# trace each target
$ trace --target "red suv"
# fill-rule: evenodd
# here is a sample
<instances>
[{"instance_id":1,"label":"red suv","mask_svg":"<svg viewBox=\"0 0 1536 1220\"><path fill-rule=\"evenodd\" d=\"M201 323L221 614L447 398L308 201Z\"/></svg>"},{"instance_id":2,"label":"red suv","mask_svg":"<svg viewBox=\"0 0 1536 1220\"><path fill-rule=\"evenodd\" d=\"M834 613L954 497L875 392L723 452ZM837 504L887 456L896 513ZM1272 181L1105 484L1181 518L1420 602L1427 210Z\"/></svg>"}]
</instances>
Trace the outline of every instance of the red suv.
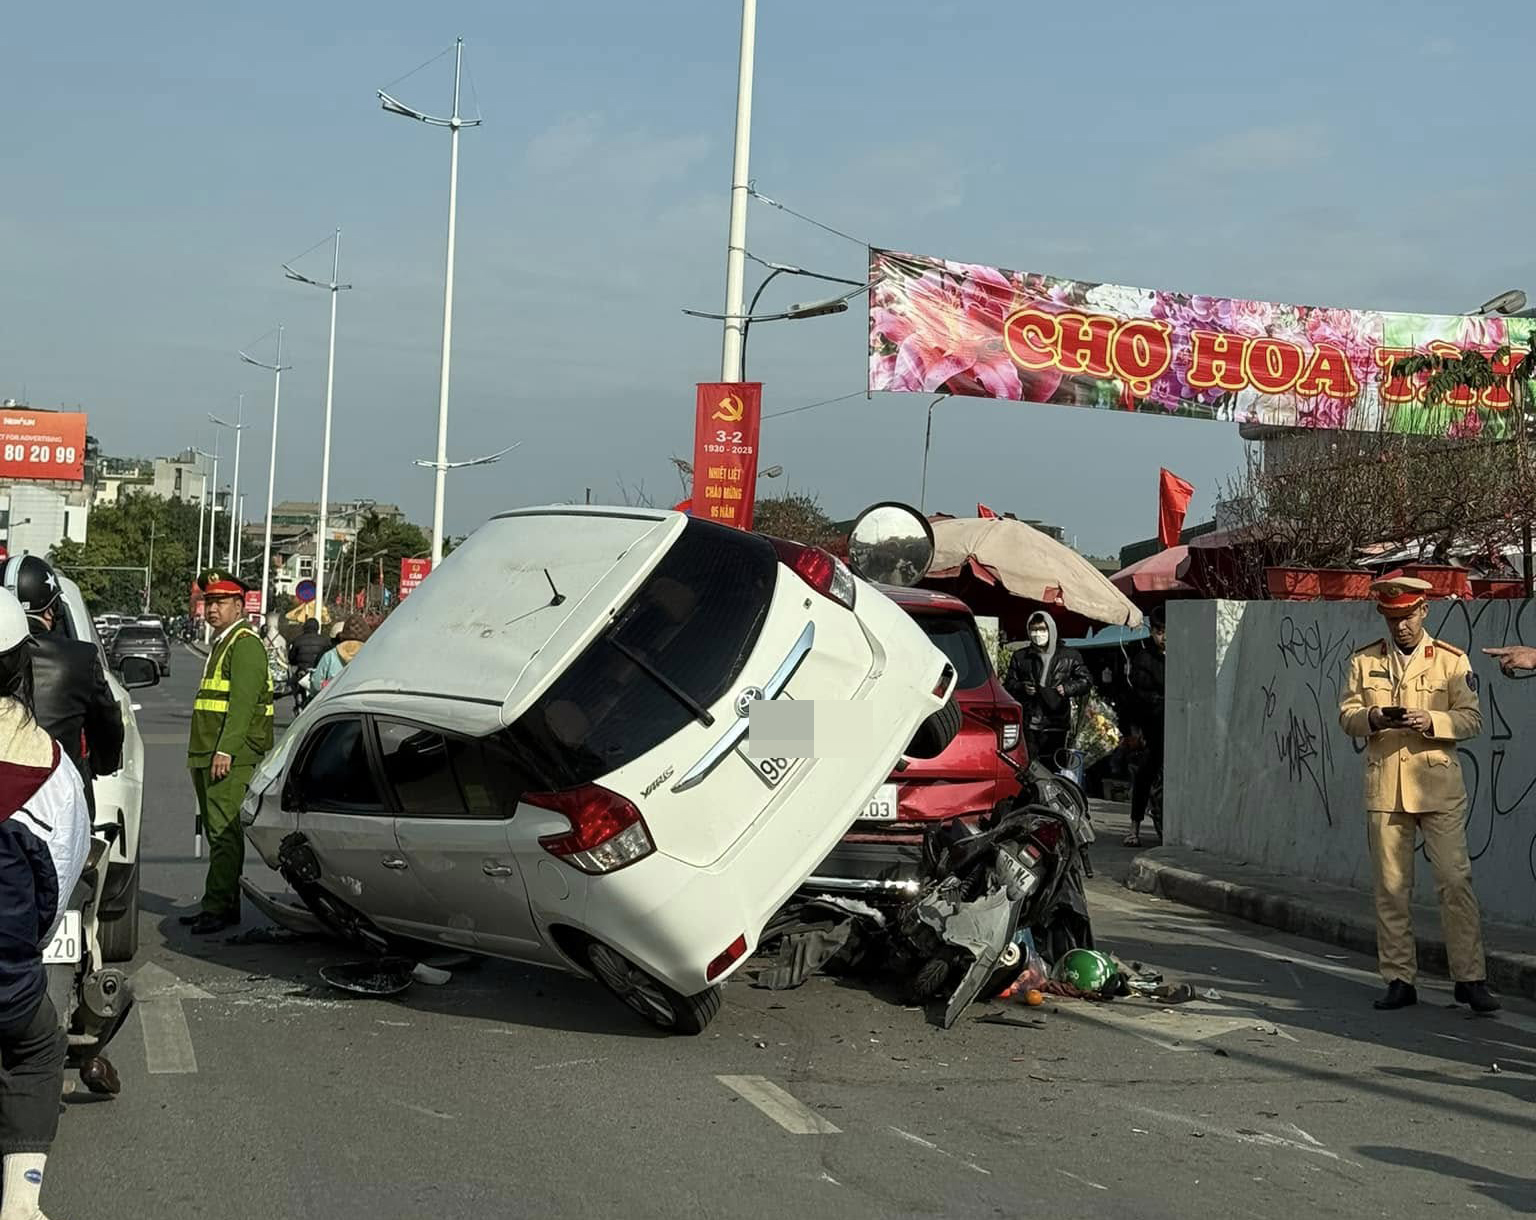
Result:
<instances>
[{"instance_id":1,"label":"red suv","mask_svg":"<svg viewBox=\"0 0 1536 1220\"><path fill-rule=\"evenodd\" d=\"M1001 749L1023 766L1029 761L1022 740L1022 708L1003 688L971 610L953 595L922 589L881 586L881 590L919 623L931 641L945 654L959 675L954 696L963 714L961 730L943 754L929 760L908 759L871 800L865 814L805 884L805 890L853 896L903 898L917 892L923 834L934 822L957 818L976 819L1017 795L1020 787L1014 773L997 755Z\"/></svg>"}]
</instances>

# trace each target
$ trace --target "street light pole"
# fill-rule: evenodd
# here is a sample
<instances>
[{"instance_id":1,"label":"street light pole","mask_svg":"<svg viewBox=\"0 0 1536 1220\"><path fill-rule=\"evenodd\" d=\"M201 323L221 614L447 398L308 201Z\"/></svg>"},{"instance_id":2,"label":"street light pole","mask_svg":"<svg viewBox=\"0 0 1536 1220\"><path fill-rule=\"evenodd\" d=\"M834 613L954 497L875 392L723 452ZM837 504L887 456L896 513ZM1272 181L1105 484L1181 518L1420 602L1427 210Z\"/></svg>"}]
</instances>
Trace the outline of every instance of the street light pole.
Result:
<instances>
[{"instance_id":1,"label":"street light pole","mask_svg":"<svg viewBox=\"0 0 1536 1220\"><path fill-rule=\"evenodd\" d=\"M729 212L721 381L729 382L741 381L745 330L742 307L744 291L752 95L755 47L756 0L742 0L742 6L735 138Z\"/></svg>"},{"instance_id":2,"label":"street light pole","mask_svg":"<svg viewBox=\"0 0 1536 1220\"><path fill-rule=\"evenodd\" d=\"M211 413L207 417L217 426L232 429L235 434L234 474L231 495L229 535L227 550L228 563L233 568L235 560L237 529L240 521L239 502L239 483L241 444L242 434L246 427L243 423L243 392L237 396L237 421L233 423ZM214 548L210 547L210 558Z\"/></svg>"},{"instance_id":3,"label":"street light pole","mask_svg":"<svg viewBox=\"0 0 1536 1220\"><path fill-rule=\"evenodd\" d=\"M339 251L341 232L339 226L334 233L333 268L329 283L323 284L299 273L285 263L284 269L289 279L328 290L330 295L330 319L322 455L322 477L317 527L315 567L315 602L318 614L324 606L325 569L330 456L331 452L335 349L337 317L337 299L339 291L349 289L352 285L339 283Z\"/></svg>"},{"instance_id":4,"label":"street light pole","mask_svg":"<svg viewBox=\"0 0 1536 1220\"><path fill-rule=\"evenodd\" d=\"M385 110L435 126L446 126L450 131L450 174L443 317L435 473L432 554L434 568L442 559L446 473L450 467L446 457L451 356L453 292L455 264L459 139L461 128L479 126L481 119L467 120L460 116L463 40L461 36L456 40L453 106L449 119L436 118L406 106L382 90L377 93Z\"/></svg>"},{"instance_id":5,"label":"street light pole","mask_svg":"<svg viewBox=\"0 0 1536 1220\"><path fill-rule=\"evenodd\" d=\"M927 423L923 456L919 511L925 513L926 488L929 452L931 441L933 410L948 395L941 395L933 400L929 405L927 411Z\"/></svg>"},{"instance_id":6,"label":"street light pole","mask_svg":"<svg viewBox=\"0 0 1536 1220\"><path fill-rule=\"evenodd\" d=\"M264 618L268 607L268 596L270 577L274 496L280 399L281 372L288 366L281 366L283 327L280 323L277 328L276 355L274 362L269 365L241 352L240 357L244 362L274 372L274 391L269 475L261 583L260 613Z\"/></svg>"},{"instance_id":7,"label":"street light pole","mask_svg":"<svg viewBox=\"0 0 1536 1220\"><path fill-rule=\"evenodd\" d=\"M211 567L214 559L214 540L216 536L216 519L218 507L218 483L217 476L218 464L219 432L215 432L215 448L212 458L211 484L207 559L203 560L200 551L199 560L200 566Z\"/></svg>"}]
</instances>

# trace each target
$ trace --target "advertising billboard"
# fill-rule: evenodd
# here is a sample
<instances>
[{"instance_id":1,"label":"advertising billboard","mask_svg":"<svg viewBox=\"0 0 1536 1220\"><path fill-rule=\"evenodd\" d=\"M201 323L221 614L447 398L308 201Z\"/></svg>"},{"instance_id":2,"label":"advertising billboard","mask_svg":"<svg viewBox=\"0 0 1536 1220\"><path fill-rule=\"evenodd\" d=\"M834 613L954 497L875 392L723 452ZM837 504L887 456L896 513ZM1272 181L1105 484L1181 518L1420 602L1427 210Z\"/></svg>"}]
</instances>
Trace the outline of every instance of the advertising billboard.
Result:
<instances>
[{"instance_id":1,"label":"advertising billboard","mask_svg":"<svg viewBox=\"0 0 1536 1220\"><path fill-rule=\"evenodd\" d=\"M0 478L14 479L83 481L86 440L86 414L37 411L14 408L0 409Z\"/></svg>"}]
</instances>

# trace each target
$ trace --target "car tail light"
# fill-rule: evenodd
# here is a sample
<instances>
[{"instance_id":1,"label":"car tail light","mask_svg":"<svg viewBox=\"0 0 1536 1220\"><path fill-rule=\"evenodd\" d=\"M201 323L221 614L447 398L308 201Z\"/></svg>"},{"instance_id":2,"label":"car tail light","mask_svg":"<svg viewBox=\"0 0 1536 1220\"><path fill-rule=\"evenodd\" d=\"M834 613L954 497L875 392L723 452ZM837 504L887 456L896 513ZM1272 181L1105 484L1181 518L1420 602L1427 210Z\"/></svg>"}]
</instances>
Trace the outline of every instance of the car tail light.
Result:
<instances>
[{"instance_id":1,"label":"car tail light","mask_svg":"<svg viewBox=\"0 0 1536 1220\"><path fill-rule=\"evenodd\" d=\"M563 791L525 795L521 799L523 803L561 814L571 822L570 832L540 837L539 843L545 850L582 872L597 875L615 872L653 853L655 847L641 814L630 800L594 784Z\"/></svg>"},{"instance_id":2,"label":"car tail light","mask_svg":"<svg viewBox=\"0 0 1536 1220\"><path fill-rule=\"evenodd\" d=\"M773 537L771 542L780 562L791 568L802 580L820 594L848 609L853 609L855 596L855 580L849 569L838 559L824 550Z\"/></svg>"},{"instance_id":3,"label":"car tail light","mask_svg":"<svg viewBox=\"0 0 1536 1220\"><path fill-rule=\"evenodd\" d=\"M1002 751L1010 753L1018 747L1021 739L1022 709L1016 706L1001 706L996 709L1000 747Z\"/></svg>"},{"instance_id":4,"label":"car tail light","mask_svg":"<svg viewBox=\"0 0 1536 1220\"><path fill-rule=\"evenodd\" d=\"M745 954L747 945L746 937L743 933L737 938L708 965L706 972L706 980L712 982L737 961Z\"/></svg>"}]
</instances>

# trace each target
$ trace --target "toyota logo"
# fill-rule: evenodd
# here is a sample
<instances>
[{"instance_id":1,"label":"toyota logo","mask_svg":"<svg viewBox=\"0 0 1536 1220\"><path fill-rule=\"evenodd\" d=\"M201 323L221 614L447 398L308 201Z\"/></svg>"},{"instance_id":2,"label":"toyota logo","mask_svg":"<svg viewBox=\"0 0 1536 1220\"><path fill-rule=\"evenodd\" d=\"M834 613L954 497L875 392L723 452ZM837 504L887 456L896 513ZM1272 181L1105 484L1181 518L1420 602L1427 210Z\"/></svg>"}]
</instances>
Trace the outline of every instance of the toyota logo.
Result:
<instances>
[{"instance_id":1,"label":"toyota logo","mask_svg":"<svg viewBox=\"0 0 1536 1220\"><path fill-rule=\"evenodd\" d=\"M745 719L749 716L751 704L764 698L764 693L760 687L748 687L741 691L735 699L735 709L738 716Z\"/></svg>"}]
</instances>

